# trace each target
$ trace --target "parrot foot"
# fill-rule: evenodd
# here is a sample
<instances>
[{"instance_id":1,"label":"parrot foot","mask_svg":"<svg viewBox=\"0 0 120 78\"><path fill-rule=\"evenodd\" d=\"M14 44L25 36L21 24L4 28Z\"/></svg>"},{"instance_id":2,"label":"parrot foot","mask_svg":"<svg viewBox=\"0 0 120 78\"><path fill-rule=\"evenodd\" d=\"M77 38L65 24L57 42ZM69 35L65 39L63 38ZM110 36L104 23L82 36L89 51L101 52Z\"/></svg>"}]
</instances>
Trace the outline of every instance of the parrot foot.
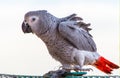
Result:
<instances>
[{"instance_id":1,"label":"parrot foot","mask_svg":"<svg viewBox=\"0 0 120 78\"><path fill-rule=\"evenodd\" d=\"M71 72L69 71L74 70L72 68L68 67L67 68L62 66L60 66L58 70L63 70L67 72Z\"/></svg>"},{"instance_id":2,"label":"parrot foot","mask_svg":"<svg viewBox=\"0 0 120 78\"><path fill-rule=\"evenodd\" d=\"M87 68L85 69L75 69L75 71L89 71L87 72L92 71L94 70L91 68Z\"/></svg>"},{"instance_id":3,"label":"parrot foot","mask_svg":"<svg viewBox=\"0 0 120 78\"><path fill-rule=\"evenodd\" d=\"M65 72L70 72L72 70L77 71L75 72L83 71L87 72L85 71L93 71L93 69L91 68L82 68L77 65L73 67L66 66L68 67L60 66L59 69L60 71L61 69L67 71Z\"/></svg>"},{"instance_id":4,"label":"parrot foot","mask_svg":"<svg viewBox=\"0 0 120 78\"><path fill-rule=\"evenodd\" d=\"M78 65L75 65L74 67L74 71L78 72L81 71L93 71L93 69L91 68L82 68Z\"/></svg>"}]
</instances>

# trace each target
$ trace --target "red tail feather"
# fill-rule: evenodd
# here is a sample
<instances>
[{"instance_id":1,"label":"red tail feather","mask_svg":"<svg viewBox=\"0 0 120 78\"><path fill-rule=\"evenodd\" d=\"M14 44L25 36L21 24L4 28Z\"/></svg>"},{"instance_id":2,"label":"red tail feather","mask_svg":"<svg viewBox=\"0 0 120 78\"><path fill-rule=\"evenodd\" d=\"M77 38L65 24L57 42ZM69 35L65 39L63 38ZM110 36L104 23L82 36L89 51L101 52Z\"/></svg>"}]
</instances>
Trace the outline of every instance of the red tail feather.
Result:
<instances>
[{"instance_id":1,"label":"red tail feather","mask_svg":"<svg viewBox=\"0 0 120 78\"><path fill-rule=\"evenodd\" d=\"M119 66L109 61L103 57L101 57L103 56L99 57L99 59L94 63L95 67L104 72L108 74L111 74L112 69L118 69L119 67Z\"/></svg>"}]
</instances>

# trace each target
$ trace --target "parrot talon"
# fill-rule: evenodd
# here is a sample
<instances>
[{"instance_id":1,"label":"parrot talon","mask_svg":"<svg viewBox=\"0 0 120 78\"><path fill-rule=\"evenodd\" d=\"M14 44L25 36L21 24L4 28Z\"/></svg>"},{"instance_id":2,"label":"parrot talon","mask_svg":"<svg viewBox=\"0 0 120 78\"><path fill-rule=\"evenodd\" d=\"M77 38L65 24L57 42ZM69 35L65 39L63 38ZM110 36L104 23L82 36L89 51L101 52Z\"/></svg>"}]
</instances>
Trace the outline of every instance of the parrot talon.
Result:
<instances>
[{"instance_id":1,"label":"parrot talon","mask_svg":"<svg viewBox=\"0 0 120 78\"><path fill-rule=\"evenodd\" d=\"M57 69L59 70L63 69L63 66L61 66Z\"/></svg>"},{"instance_id":2,"label":"parrot talon","mask_svg":"<svg viewBox=\"0 0 120 78\"><path fill-rule=\"evenodd\" d=\"M89 68L85 69L80 69L80 71L93 71L93 69L92 68Z\"/></svg>"},{"instance_id":3,"label":"parrot talon","mask_svg":"<svg viewBox=\"0 0 120 78\"><path fill-rule=\"evenodd\" d=\"M67 67L61 66L60 65L59 70L66 70L64 71L69 72L74 69L70 67Z\"/></svg>"}]
</instances>

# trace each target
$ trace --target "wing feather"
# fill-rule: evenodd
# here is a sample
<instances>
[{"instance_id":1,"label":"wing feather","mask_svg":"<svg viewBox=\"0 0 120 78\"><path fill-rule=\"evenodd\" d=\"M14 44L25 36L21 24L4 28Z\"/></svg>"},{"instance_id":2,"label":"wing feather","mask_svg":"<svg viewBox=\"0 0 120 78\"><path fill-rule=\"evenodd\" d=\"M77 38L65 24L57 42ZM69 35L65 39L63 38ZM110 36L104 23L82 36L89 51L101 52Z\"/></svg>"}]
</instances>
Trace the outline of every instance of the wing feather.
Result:
<instances>
[{"instance_id":1,"label":"wing feather","mask_svg":"<svg viewBox=\"0 0 120 78\"><path fill-rule=\"evenodd\" d=\"M63 22L62 21L59 25L58 29L60 34L67 40L73 44L73 47L74 45L77 49L82 50L84 50L94 52L96 52L97 48L96 50L96 45L92 38L89 34L88 32L83 29L78 27L71 23Z\"/></svg>"}]
</instances>

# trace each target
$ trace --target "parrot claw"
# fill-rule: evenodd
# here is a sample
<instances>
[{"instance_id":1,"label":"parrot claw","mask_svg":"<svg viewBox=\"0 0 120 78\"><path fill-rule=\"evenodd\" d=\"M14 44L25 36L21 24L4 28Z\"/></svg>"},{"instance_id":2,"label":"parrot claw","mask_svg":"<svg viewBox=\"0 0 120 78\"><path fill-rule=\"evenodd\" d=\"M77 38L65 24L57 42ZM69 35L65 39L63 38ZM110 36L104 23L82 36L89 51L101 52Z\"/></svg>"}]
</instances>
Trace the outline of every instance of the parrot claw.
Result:
<instances>
[{"instance_id":1,"label":"parrot claw","mask_svg":"<svg viewBox=\"0 0 120 78\"><path fill-rule=\"evenodd\" d=\"M82 71L93 71L93 69L91 68L85 68L87 69L83 68L85 69L77 68L73 70L77 72Z\"/></svg>"},{"instance_id":2,"label":"parrot claw","mask_svg":"<svg viewBox=\"0 0 120 78\"><path fill-rule=\"evenodd\" d=\"M67 72L71 72L69 71L73 70L73 68L67 67L68 68L61 66L60 66L58 70L65 70Z\"/></svg>"}]
</instances>

